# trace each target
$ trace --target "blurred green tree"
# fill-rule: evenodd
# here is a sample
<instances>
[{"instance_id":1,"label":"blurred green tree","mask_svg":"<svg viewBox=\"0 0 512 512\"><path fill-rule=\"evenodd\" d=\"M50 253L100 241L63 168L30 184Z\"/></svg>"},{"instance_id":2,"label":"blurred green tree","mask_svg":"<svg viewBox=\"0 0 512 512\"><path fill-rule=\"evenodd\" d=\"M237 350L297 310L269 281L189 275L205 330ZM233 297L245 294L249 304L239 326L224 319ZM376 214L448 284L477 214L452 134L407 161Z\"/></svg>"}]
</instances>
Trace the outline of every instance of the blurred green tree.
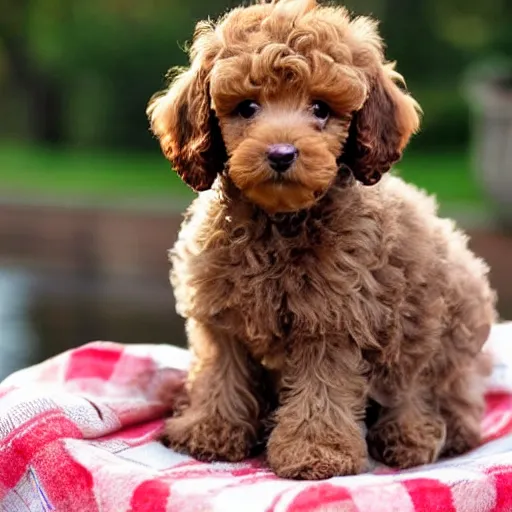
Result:
<instances>
[{"instance_id":1,"label":"blurred green tree","mask_svg":"<svg viewBox=\"0 0 512 512\"><path fill-rule=\"evenodd\" d=\"M151 142L144 113L146 102L152 93L163 86L165 72L170 66L185 64L186 56L182 48L191 35L196 21L209 16L214 18L240 2L233 0L190 0L183 2L176 0L45 0L2 0L0 26L0 114L9 123L1 127L3 135L15 135L45 143L62 143L87 146L147 147ZM493 54L512 55L512 2L506 0L346 0L347 7L358 13L373 15L381 20L381 29L388 46L388 58L399 61L399 69L407 78L409 87L425 109L424 129L414 146L462 145L468 141L467 108L459 90L462 73L472 62Z\"/></svg>"}]
</instances>

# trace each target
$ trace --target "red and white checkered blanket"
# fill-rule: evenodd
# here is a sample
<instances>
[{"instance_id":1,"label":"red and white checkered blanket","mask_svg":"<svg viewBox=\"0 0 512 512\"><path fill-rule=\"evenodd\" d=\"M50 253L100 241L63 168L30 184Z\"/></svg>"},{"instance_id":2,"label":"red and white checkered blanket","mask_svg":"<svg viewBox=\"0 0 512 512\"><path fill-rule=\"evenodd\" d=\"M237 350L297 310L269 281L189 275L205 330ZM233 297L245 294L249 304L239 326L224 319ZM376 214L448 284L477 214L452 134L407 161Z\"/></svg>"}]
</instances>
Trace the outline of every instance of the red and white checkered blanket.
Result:
<instances>
[{"instance_id":1,"label":"red and white checkered blanket","mask_svg":"<svg viewBox=\"0 0 512 512\"><path fill-rule=\"evenodd\" d=\"M497 356L493 374L489 382L486 416L484 422L485 444L466 456L403 472L376 466L372 473L317 482L301 482L278 479L266 467L263 458L237 464L203 464L172 452L155 441L162 428L165 406L154 390L176 387L188 362L188 352L165 346L126 346L110 343L93 343L12 375L0 385L0 501L3 511L116 512L295 512L317 511L374 512L459 512L512 511L512 324L495 326L488 346Z\"/></svg>"}]
</instances>

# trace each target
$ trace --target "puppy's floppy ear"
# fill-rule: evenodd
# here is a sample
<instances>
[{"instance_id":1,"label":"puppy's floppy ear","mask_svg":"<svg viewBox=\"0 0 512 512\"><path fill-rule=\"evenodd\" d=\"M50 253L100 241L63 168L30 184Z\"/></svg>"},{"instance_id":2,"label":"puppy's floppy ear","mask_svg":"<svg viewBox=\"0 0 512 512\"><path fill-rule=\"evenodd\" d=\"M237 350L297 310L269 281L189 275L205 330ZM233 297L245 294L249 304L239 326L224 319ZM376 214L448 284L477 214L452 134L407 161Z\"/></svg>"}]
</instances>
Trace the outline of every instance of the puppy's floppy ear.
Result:
<instances>
[{"instance_id":1,"label":"puppy's floppy ear","mask_svg":"<svg viewBox=\"0 0 512 512\"><path fill-rule=\"evenodd\" d=\"M211 108L211 101L209 91L209 71L204 62L204 57L200 52L196 52L191 68L180 73L171 84L168 90L154 96L150 101L147 111L153 133L158 137L164 155L168 158L183 181L196 191L210 189L218 173L222 172L227 156L217 119Z\"/></svg>"},{"instance_id":2,"label":"puppy's floppy ear","mask_svg":"<svg viewBox=\"0 0 512 512\"><path fill-rule=\"evenodd\" d=\"M396 84L404 81L400 75L394 71L394 64L387 64L380 67L379 73L372 81L369 94L362 108L354 114L350 128L348 138L340 161L351 169L356 179L367 185L372 185L378 182L384 173L388 171L394 163L401 159L402 153L410 138L419 128L421 109L415 100Z\"/></svg>"}]
</instances>

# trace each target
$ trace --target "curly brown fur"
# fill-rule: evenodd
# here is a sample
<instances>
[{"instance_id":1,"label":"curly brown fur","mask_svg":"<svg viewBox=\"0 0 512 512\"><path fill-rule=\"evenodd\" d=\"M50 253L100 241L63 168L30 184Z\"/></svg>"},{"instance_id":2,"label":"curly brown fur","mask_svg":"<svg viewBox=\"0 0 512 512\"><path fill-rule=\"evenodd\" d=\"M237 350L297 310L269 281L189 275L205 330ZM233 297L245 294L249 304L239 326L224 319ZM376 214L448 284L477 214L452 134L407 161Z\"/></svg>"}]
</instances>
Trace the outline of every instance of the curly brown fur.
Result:
<instances>
[{"instance_id":1,"label":"curly brown fur","mask_svg":"<svg viewBox=\"0 0 512 512\"><path fill-rule=\"evenodd\" d=\"M385 60L375 23L367 18L351 18L343 8L318 6L313 0L282 0L233 10L216 25L200 24L192 49L192 64L148 107L151 123L165 153L185 181L195 189L205 189L190 207L171 256L173 284L179 313L187 319L188 338L196 359L189 377L189 404L166 424L170 446L204 459L242 460L266 434L268 463L280 477L319 479L364 471L368 450L375 458L401 469L433 461L439 456L462 453L478 444L483 403L481 350L495 317L494 296L487 281L487 266L468 250L466 238L449 220L438 219L434 201L393 175L380 179L398 159L419 123L417 103L396 84L402 79ZM282 142L296 146L299 155L286 173L274 173L267 159L268 147ZM379 405L365 442L360 425L369 401ZM315 114L314 101L324 101L329 108L327 120ZM241 115L240 103L250 100L255 115Z\"/></svg>"}]
</instances>

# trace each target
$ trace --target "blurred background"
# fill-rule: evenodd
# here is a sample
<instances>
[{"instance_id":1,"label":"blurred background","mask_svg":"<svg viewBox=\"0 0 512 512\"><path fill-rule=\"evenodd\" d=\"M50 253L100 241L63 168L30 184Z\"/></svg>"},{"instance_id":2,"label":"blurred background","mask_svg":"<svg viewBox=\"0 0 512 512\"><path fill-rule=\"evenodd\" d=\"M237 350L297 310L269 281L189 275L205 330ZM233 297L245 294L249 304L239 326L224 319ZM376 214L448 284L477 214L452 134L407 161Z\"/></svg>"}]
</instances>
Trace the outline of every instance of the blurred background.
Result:
<instances>
[{"instance_id":1,"label":"blurred background","mask_svg":"<svg viewBox=\"0 0 512 512\"><path fill-rule=\"evenodd\" d=\"M216 17L239 2L224 0L87 0L3 0L0 22L0 379L10 372L87 341L105 339L128 343L184 343L182 321L175 315L165 250L173 245L183 209L193 196L171 171L148 130L145 109L148 98L163 85L167 68L187 63L183 49L198 19ZM501 316L512 319L512 239L509 235L512 216L512 82L509 60L512 56L512 2L506 0L346 0L350 10L379 17L390 60L395 60L425 112L422 132L413 141L398 169L404 177L438 196L443 214L454 216L471 234L473 248L491 263L493 283L499 292Z\"/></svg>"}]
</instances>

